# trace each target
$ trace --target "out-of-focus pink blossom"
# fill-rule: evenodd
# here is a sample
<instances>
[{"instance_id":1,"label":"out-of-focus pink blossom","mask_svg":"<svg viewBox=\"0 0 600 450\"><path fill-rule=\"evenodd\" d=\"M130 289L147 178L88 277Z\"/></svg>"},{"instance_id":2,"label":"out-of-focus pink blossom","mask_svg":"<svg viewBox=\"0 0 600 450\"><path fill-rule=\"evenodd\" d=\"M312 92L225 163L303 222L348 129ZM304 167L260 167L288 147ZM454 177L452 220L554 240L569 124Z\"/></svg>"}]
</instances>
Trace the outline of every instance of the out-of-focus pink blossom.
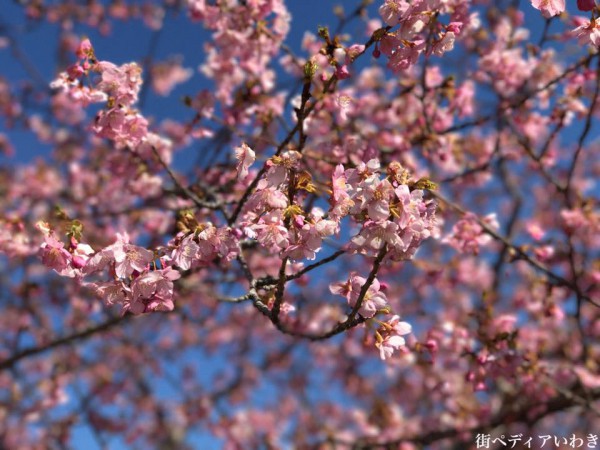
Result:
<instances>
[{"instance_id":1,"label":"out-of-focus pink blossom","mask_svg":"<svg viewBox=\"0 0 600 450\"><path fill-rule=\"evenodd\" d=\"M243 180L248 174L248 168L254 163L255 159L255 153L245 142L240 147L235 148L235 156L238 161L237 170L239 180Z\"/></svg>"},{"instance_id":2,"label":"out-of-focus pink blossom","mask_svg":"<svg viewBox=\"0 0 600 450\"><path fill-rule=\"evenodd\" d=\"M579 42L583 45L587 44L591 44L596 47L600 47L600 24L598 19L592 19L588 21L586 20L579 20L580 24L576 28L571 31L573 35L578 38Z\"/></svg>"},{"instance_id":3,"label":"out-of-focus pink blossom","mask_svg":"<svg viewBox=\"0 0 600 450\"><path fill-rule=\"evenodd\" d=\"M453 50L455 41L455 33L451 31L447 31L440 40L435 42L432 48L432 53L438 56L442 56L446 52Z\"/></svg>"},{"instance_id":4,"label":"out-of-focus pink blossom","mask_svg":"<svg viewBox=\"0 0 600 450\"><path fill-rule=\"evenodd\" d=\"M450 245L460 252L478 254L481 247L489 243L492 239L490 235L484 232L484 228L480 224L477 217L471 213L467 213L454 226L451 233L443 239L443 242ZM497 229L499 226L495 214L491 214L482 219L482 220L493 229Z\"/></svg>"},{"instance_id":5,"label":"out-of-focus pink blossom","mask_svg":"<svg viewBox=\"0 0 600 450\"><path fill-rule=\"evenodd\" d=\"M382 18L387 25L392 27L397 25L403 13L405 13L409 7L410 3L404 0L385 0L384 4L379 8L379 12Z\"/></svg>"},{"instance_id":6,"label":"out-of-focus pink blossom","mask_svg":"<svg viewBox=\"0 0 600 450\"><path fill-rule=\"evenodd\" d=\"M176 86L185 82L191 78L193 74L193 70L181 67L181 62L177 59L172 59L167 61L155 64L152 66L151 73L152 86L154 90L158 95L165 96L169 95Z\"/></svg>"},{"instance_id":7,"label":"out-of-focus pink blossom","mask_svg":"<svg viewBox=\"0 0 600 450\"><path fill-rule=\"evenodd\" d=\"M60 272L68 267L71 261L71 254L64 248L64 244L56 239L53 233L52 233L45 237L45 243L41 246L40 250L42 262L49 268L53 269L58 272Z\"/></svg>"},{"instance_id":8,"label":"out-of-focus pink blossom","mask_svg":"<svg viewBox=\"0 0 600 450\"><path fill-rule=\"evenodd\" d=\"M76 51L76 56L81 59L93 58L94 56L94 51L91 43L89 39L86 38L81 41Z\"/></svg>"},{"instance_id":9,"label":"out-of-focus pink blossom","mask_svg":"<svg viewBox=\"0 0 600 450\"><path fill-rule=\"evenodd\" d=\"M543 229L538 222L529 222L527 225L527 231L532 238L537 241L541 240L543 237L545 233Z\"/></svg>"},{"instance_id":10,"label":"out-of-focus pink blossom","mask_svg":"<svg viewBox=\"0 0 600 450\"><path fill-rule=\"evenodd\" d=\"M565 11L565 0L531 0L533 7L541 11L544 17L549 18L560 14Z\"/></svg>"}]
</instances>

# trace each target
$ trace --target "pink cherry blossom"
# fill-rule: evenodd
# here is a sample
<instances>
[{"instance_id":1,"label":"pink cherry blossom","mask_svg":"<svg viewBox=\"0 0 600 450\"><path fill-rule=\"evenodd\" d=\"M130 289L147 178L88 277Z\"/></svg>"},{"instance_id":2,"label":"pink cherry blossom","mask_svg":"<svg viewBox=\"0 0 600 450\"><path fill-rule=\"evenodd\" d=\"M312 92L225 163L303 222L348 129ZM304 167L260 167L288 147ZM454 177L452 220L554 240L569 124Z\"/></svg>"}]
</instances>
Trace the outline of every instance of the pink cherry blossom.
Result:
<instances>
[{"instance_id":1,"label":"pink cherry blossom","mask_svg":"<svg viewBox=\"0 0 600 450\"><path fill-rule=\"evenodd\" d=\"M316 259L316 255L322 248L323 239L334 234L339 230L339 226L336 221L323 218L324 213L319 209L315 208L309 217L296 216L294 222L295 228L290 244L287 248L285 253L293 259L298 260L305 259L312 260Z\"/></svg>"},{"instance_id":2,"label":"pink cherry blossom","mask_svg":"<svg viewBox=\"0 0 600 450\"><path fill-rule=\"evenodd\" d=\"M401 337L411 333L412 329L411 325L405 322L401 322L399 316L393 315L387 322L383 322L381 327L379 329L375 345L380 350L380 358L383 360L390 358L394 352L405 345L405 339Z\"/></svg>"},{"instance_id":3,"label":"pink cherry blossom","mask_svg":"<svg viewBox=\"0 0 600 450\"><path fill-rule=\"evenodd\" d=\"M52 233L45 237L45 243L40 248L40 255L43 263L48 267L58 272L60 272L67 268L71 261L72 256L64 247L63 243L57 240L53 233Z\"/></svg>"},{"instance_id":4,"label":"pink cherry blossom","mask_svg":"<svg viewBox=\"0 0 600 450\"><path fill-rule=\"evenodd\" d=\"M177 59L172 59L167 61L160 63L154 65L151 70L152 78L152 87L159 95L166 96L179 84L184 83L192 77L193 73L192 69L186 69L181 66L181 62Z\"/></svg>"},{"instance_id":5,"label":"pink cherry blossom","mask_svg":"<svg viewBox=\"0 0 600 450\"><path fill-rule=\"evenodd\" d=\"M541 10L543 16L547 18L558 15L565 11L565 0L531 0L534 8Z\"/></svg>"},{"instance_id":6,"label":"pink cherry blossom","mask_svg":"<svg viewBox=\"0 0 600 450\"><path fill-rule=\"evenodd\" d=\"M196 242L194 242L194 236L195 235L191 234L183 238L181 242L173 252L173 261L177 266L183 270L188 270L196 259L198 258L198 253L200 248Z\"/></svg>"},{"instance_id":7,"label":"pink cherry blossom","mask_svg":"<svg viewBox=\"0 0 600 450\"><path fill-rule=\"evenodd\" d=\"M116 242L97 253L93 256L86 267L88 273L102 270L109 264L114 263L115 275L120 278L126 278L133 274L134 271L141 272L145 271L150 263L154 260L154 256L153 252L142 247L129 243L129 236L126 234L118 234Z\"/></svg>"},{"instance_id":8,"label":"pink cherry blossom","mask_svg":"<svg viewBox=\"0 0 600 450\"><path fill-rule=\"evenodd\" d=\"M128 244L120 245L118 244L110 250L115 260L115 269L117 276L123 278L129 276L135 271L141 271L145 270L147 266L153 259L153 253L150 251L141 247Z\"/></svg>"},{"instance_id":9,"label":"pink cherry blossom","mask_svg":"<svg viewBox=\"0 0 600 450\"><path fill-rule=\"evenodd\" d=\"M453 50L455 41L455 33L451 31L447 31L444 35L440 40L435 43L432 49L432 53L438 56L442 56L446 52Z\"/></svg>"},{"instance_id":10,"label":"pink cherry blossom","mask_svg":"<svg viewBox=\"0 0 600 450\"><path fill-rule=\"evenodd\" d=\"M332 217L339 219L348 214L349 210L354 206L354 202L350 197L347 190L348 188L344 171L343 165L338 165L335 170L332 176L332 188L333 190L330 202L331 202L331 208L330 213Z\"/></svg>"},{"instance_id":11,"label":"pink cherry blossom","mask_svg":"<svg viewBox=\"0 0 600 450\"><path fill-rule=\"evenodd\" d=\"M406 12L410 4L403 0L385 0L384 4L379 8L379 12L383 19L386 24L393 27L393 26L397 25L403 13Z\"/></svg>"},{"instance_id":12,"label":"pink cherry blossom","mask_svg":"<svg viewBox=\"0 0 600 450\"><path fill-rule=\"evenodd\" d=\"M383 310L387 307L387 297L381 290L380 282L375 278L370 285L362 298L362 302L358 312L364 317L369 318L374 316L378 311ZM350 306L353 308L361 297L361 292L367 280L355 274L351 274L347 282L341 283L332 283L330 286L331 293L346 297Z\"/></svg>"},{"instance_id":13,"label":"pink cherry blossom","mask_svg":"<svg viewBox=\"0 0 600 450\"><path fill-rule=\"evenodd\" d=\"M173 294L173 281L180 278L180 273L168 267L160 270L149 271L134 280L131 286L132 298L129 303L125 305L125 311L129 310L134 314L138 314L150 311L170 311L174 309Z\"/></svg>"},{"instance_id":14,"label":"pink cherry blossom","mask_svg":"<svg viewBox=\"0 0 600 450\"><path fill-rule=\"evenodd\" d=\"M86 285L95 292L98 297L102 298L107 305L120 304L124 303L130 292L130 288L119 281L113 282L93 282Z\"/></svg>"},{"instance_id":15,"label":"pink cherry blossom","mask_svg":"<svg viewBox=\"0 0 600 450\"><path fill-rule=\"evenodd\" d=\"M485 233L483 228L476 217L472 213L467 213L460 221L455 224L450 234L444 238L444 242L447 243L459 251L469 253L478 254L480 247L484 246L493 240L490 235ZM482 220L495 230L499 226L494 214L490 214Z\"/></svg>"},{"instance_id":16,"label":"pink cherry blossom","mask_svg":"<svg viewBox=\"0 0 600 450\"><path fill-rule=\"evenodd\" d=\"M91 43L89 39L83 39L80 43L76 51L76 54L79 59L84 59L93 58L94 54L93 48Z\"/></svg>"},{"instance_id":17,"label":"pink cherry blossom","mask_svg":"<svg viewBox=\"0 0 600 450\"><path fill-rule=\"evenodd\" d=\"M373 185L366 186L364 197L362 199L363 203L361 206L366 206L369 217L375 221L385 220L388 219L390 213L389 206L389 201L392 197L393 193L393 186L385 179Z\"/></svg>"},{"instance_id":18,"label":"pink cherry blossom","mask_svg":"<svg viewBox=\"0 0 600 450\"><path fill-rule=\"evenodd\" d=\"M596 47L600 47L600 25L596 19L591 19L588 23L588 21L583 20L581 24L575 28L572 32L574 36L578 38L579 42L582 44L586 44L590 43Z\"/></svg>"},{"instance_id":19,"label":"pink cherry blossom","mask_svg":"<svg viewBox=\"0 0 600 450\"><path fill-rule=\"evenodd\" d=\"M386 243L390 248L405 247L402 239L400 236L400 229L397 223L389 221L378 222L366 221L359 234L352 238L353 247L360 251L370 253L381 249Z\"/></svg>"},{"instance_id":20,"label":"pink cherry blossom","mask_svg":"<svg viewBox=\"0 0 600 450\"><path fill-rule=\"evenodd\" d=\"M235 151L236 158L238 161L237 171L238 175L238 179L243 180L248 174L248 168L254 163L255 159L255 152L246 144L244 142L241 146L236 148Z\"/></svg>"},{"instance_id":21,"label":"pink cherry blossom","mask_svg":"<svg viewBox=\"0 0 600 450\"><path fill-rule=\"evenodd\" d=\"M285 226L281 215L275 211L264 214L257 223L250 228L256 233L257 240L265 247L273 249L284 249L288 247L289 243L289 237L287 228Z\"/></svg>"}]
</instances>

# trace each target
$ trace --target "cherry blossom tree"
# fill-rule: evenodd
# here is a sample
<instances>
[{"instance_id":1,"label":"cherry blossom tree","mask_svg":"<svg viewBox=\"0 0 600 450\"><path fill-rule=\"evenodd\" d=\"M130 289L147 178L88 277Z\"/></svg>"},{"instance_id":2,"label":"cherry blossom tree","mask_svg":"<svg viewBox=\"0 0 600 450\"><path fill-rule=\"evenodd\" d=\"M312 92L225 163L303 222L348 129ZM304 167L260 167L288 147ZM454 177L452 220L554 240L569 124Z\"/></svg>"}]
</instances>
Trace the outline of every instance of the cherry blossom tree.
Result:
<instances>
[{"instance_id":1,"label":"cherry blossom tree","mask_svg":"<svg viewBox=\"0 0 600 450\"><path fill-rule=\"evenodd\" d=\"M594 1L350 0L335 8L329 24L311 20L299 46L289 43L291 30L309 23L292 0L19 0L0 16L0 55L10 68L0 78L0 304L0 447L8 449L119 448L269 448L362 449L541 448L542 436L552 436L556 448L594 448L600 428L600 145L596 130L600 111L600 8ZM171 25L190 38L186 48L171 46L167 29ZM41 70L29 37L44 35L34 45L41 57L53 54L55 67ZM110 50L127 47L129 60L114 59ZM310 12L316 19L332 6L323 1ZM162 97L180 110L151 106ZM160 44L169 49L165 58L158 57ZM150 36L150 49L138 44Z\"/></svg>"}]
</instances>

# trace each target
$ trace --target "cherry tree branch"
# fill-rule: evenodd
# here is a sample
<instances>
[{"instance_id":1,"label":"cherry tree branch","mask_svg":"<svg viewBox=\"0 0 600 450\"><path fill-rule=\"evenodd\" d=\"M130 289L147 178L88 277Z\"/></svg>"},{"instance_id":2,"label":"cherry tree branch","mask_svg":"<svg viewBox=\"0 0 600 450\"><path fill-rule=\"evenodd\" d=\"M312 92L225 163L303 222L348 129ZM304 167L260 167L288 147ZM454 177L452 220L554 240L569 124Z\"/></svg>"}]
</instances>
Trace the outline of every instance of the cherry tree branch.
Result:
<instances>
[{"instance_id":1,"label":"cherry tree branch","mask_svg":"<svg viewBox=\"0 0 600 450\"><path fill-rule=\"evenodd\" d=\"M496 232L492 227L477 217L477 222L483 229L485 233L491 236L496 240L502 243L515 253L518 257L526 262L537 270L543 273L548 277L560 285L567 287L582 298L600 308L600 305L594 301L588 296L582 293L580 289L577 285L552 271L546 267L540 262L526 252L520 247L516 246L505 237ZM430 191L433 196L447 205L455 211L464 216L467 211L455 203L449 200L437 192Z\"/></svg>"},{"instance_id":2,"label":"cherry tree branch","mask_svg":"<svg viewBox=\"0 0 600 450\"><path fill-rule=\"evenodd\" d=\"M124 324L131 319L134 315L123 315L125 316L114 317L96 325L87 328L81 331L70 334L53 340L43 345L31 347L21 350L4 360L0 361L0 370L10 369L20 361L29 357L38 355L45 352L62 346L71 344L77 341L88 338Z\"/></svg>"},{"instance_id":3,"label":"cherry tree branch","mask_svg":"<svg viewBox=\"0 0 600 450\"><path fill-rule=\"evenodd\" d=\"M288 281L299 278L309 272L325 264L333 261L347 252L342 249L337 251L331 255L317 262L307 266L302 269L296 273L292 275L287 275L286 280Z\"/></svg>"},{"instance_id":4,"label":"cherry tree branch","mask_svg":"<svg viewBox=\"0 0 600 450\"><path fill-rule=\"evenodd\" d=\"M573 64L566 69L562 73L546 83L525 93L521 97L508 102L504 105L500 105L495 113L483 115L470 121L465 122L453 125L437 133L439 134L445 134L466 129L471 127L485 124L499 115L513 109L521 106L536 95L547 90L564 79L570 74L580 68L588 65L592 59L598 56L598 53L592 53L582 58L577 62Z\"/></svg>"},{"instance_id":5,"label":"cherry tree branch","mask_svg":"<svg viewBox=\"0 0 600 450\"><path fill-rule=\"evenodd\" d=\"M316 108L319 101L324 99L327 94L333 91L338 80L336 73L334 73L324 82L322 91L319 97L313 103L307 104L310 97L310 80L304 80L301 103L301 107L297 112L297 119L295 125L278 145L275 152L275 156L280 155L289 143L293 140L296 133L300 133L300 145L299 151L301 151L304 144L303 131L303 125L304 121ZM243 194L237 206L228 221L229 225L234 224L251 194L267 171L267 166L265 163ZM353 61L365 53L367 49L380 39L392 27L387 27L376 30L365 44L364 50L357 54Z\"/></svg>"},{"instance_id":6,"label":"cherry tree branch","mask_svg":"<svg viewBox=\"0 0 600 450\"><path fill-rule=\"evenodd\" d=\"M581 134L580 134L575 152L568 170L566 183L564 187L568 205L571 206L571 188L577 163L583 149L584 142L590 131L593 118L596 108L597 101L600 94L600 58L598 58L597 65L594 91L591 103L587 111L584 127Z\"/></svg>"},{"instance_id":7,"label":"cherry tree branch","mask_svg":"<svg viewBox=\"0 0 600 450\"><path fill-rule=\"evenodd\" d=\"M201 199L194 193L188 188L181 183L179 181L172 170L170 168L162 159L159 154L156 148L152 146L153 153L158 161L166 171L171 179L175 185L181 192L185 194L188 199L192 200L197 207L201 208L205 208L213 210L217 210L222 211L221 205L217 202L208 202Z\"/></svg>"},{"instance_id":8,"label":"cherry tree branch","mask_svg":"<svg viewBox=\"0 0 600 450\"><path fill-rule=\"evenodd\" d=\"M280 332L299 338L306 339L313 341L325 340L355 327L360 324L364 323L367 319L358 313L373 282L387 253L387 246L384 245L374 260L372 268L365 282L362 286L358 297L354 306L346 320L339 322L332 328L328 331L319 333L308 333L301 331L287 328L273 312L274 308L271 310L260 300L254 289L247 294L254 299L254 305L265 315L270 318L272 322ZM278 281L278 286L282 284L280 280L286 280L285 276L280 273L280 277Z\"/></svg>"},{"instance_id":9,"label":"cherry tree branch","mask_svg":"<svg viewBox=\"0 0 600 450\"><path fill-rule=\"evenodd\" d=\"M403 443L410 443L425 446L447 439L468 435L475 437L477 434L489 432L499 427L505 427L511 424L525 423L531 426L548 416L576 407L582 407L581 401L584 394L593 401L600 400L600 389L595 389L584 393L580 385L575 385L570 389L561 391L555 396L547 401L532 405L529 401L521 405L510 405L487 422L468 429L453 428L438 430L429 430L422 433L391 440L382 441L371 437L359 438L353 441L334 438L329 440L341 445L347 445L354 449L385 448L395 448Z\"/></svg>"}]
</instances>

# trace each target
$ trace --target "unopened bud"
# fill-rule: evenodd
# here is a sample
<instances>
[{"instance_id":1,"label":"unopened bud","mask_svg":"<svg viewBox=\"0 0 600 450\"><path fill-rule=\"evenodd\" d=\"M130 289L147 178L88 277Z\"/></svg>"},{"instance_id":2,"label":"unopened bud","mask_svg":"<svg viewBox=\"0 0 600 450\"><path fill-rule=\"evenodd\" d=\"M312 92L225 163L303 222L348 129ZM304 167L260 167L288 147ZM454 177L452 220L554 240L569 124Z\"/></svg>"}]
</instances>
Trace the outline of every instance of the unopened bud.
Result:
<instances>
[{"instance_id":1,"label":"unopened bud","mask_svg":"<svg viewBox=\"0 0 600 450\"><path fill-rule=\"evenodd\" d=\"M330 36L328 27L324 26L320 26L319 28L318 26L318 35L329 43L330 41Z\"/></svg>"},{"instance_id":2,"label":"unopened bud","mask_svg":"<svg viewBox=\"0 0 600 450\"><path fill-rule=\"evenodd\" d=\"M304 68L304 76L306 80L311 80L316 73L318 69L318 66L314 61L310 60L305 63Z\"/></svg>"}]
</instances>

